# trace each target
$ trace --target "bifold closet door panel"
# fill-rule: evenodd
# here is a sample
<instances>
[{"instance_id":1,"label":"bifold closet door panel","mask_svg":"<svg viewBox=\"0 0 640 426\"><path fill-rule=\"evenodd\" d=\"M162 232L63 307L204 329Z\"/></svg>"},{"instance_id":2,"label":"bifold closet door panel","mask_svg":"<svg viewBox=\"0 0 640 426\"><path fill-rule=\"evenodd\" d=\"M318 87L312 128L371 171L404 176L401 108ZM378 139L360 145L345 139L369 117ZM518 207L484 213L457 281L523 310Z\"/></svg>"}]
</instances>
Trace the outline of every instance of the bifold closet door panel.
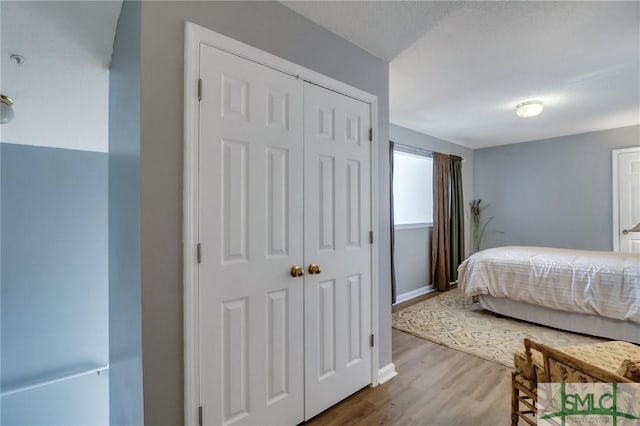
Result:
<instances>
[{"instance_id":1,"label":"bifold closet door panel","mask_svg":"<svg viewBox=\"0 0 640 426\"><path fill-rule=\"evenodd\" d=\"M303 115L303 89L301 80L203 44L200 49L200 75L202 82L202 97L199 114L199 237L201 244L201 263L199 269L199 343L200 397L204 410L204 423L208 425L235 424L297 424L303 420L304 395L303 382L303 277L291 277L290 270L293 265L303 266Z\"/></svg>"},{"instance_id":2,"label":"bifold closet door panel","mask_svg":"<svg viewBox=\"0 0 640 426\"><path fill-rule=\"evenodd\" d=\"M316 264L320 267L320 274L307 274L305 278L305 419L310 418L365 386L371 383L371 349L369 341L371 332L371 246L369 242L369 232L371 228L370 170L371 146L368 135L371 124L370 105L309 83L304 83L304 137L305 159L304 169L305 265Z\"/></svg>"}]
</instances>

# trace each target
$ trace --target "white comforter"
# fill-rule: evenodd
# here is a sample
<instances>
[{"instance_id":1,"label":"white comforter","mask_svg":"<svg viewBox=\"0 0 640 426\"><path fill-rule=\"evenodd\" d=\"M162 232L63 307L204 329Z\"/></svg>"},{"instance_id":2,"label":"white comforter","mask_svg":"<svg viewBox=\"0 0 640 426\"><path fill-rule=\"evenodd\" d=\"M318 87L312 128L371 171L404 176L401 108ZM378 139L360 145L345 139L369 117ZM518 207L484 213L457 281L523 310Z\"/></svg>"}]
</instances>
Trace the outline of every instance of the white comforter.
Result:
<instances>
[{"instance_id":1,"label":"white comforter","mask_svg":"<svg viewBox=\"0 0 640 426\"><path fill-rule=\"evenodd\" d=\"M598 315L619 320L629 320L640 324L640 255L592 251L584 251L536 247L517 247L513 246L490 249L479 252L466 259L458 268L458 285L468 297L484 294L511 299L558 310Z\"/></svg>"}]
</instances>

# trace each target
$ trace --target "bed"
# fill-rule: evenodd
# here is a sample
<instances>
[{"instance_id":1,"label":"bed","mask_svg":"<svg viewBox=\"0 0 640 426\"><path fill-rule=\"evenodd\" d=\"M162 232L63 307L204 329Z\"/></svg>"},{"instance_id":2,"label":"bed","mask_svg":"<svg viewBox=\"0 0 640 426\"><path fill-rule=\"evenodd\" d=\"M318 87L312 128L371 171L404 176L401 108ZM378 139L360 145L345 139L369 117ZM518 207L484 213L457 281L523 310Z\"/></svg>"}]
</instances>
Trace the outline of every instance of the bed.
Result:
<instances>
[{"instance_id":1,"label":"bed","mask_svg":"<svg viewBox=\"0 0 640 426\"><path fill-rule=\"evenodd\" d=\"M640 343L640 255L609 252L572 250L540 247L511 246L483 250L466 259L458 268L458 285L467 297L478 296L479 302L483 308L498 314L570 331L618 340Z\"/></svg>"}]
</instances>

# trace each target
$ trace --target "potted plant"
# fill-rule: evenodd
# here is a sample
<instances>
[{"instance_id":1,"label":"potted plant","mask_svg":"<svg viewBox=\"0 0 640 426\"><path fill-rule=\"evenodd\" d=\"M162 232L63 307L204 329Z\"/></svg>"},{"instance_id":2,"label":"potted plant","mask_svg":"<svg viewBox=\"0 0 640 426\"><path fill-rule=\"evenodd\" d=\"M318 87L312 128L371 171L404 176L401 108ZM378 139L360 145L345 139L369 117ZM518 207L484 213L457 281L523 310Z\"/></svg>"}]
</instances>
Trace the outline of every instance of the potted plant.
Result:
<instances>
[{"instance_id":1,"label":"potted plant","mask_svg":"<svg viewBox=\"0 0 640 426\"><path fill-rule=\"evenodd\" d=\"M482 200L480 198L469 203L470 209L470 214L473 242L472 240L473 253L480 251L480 245L488 223L493 219L493 216L483 219L482 217L482 213L490 204L481 205Z\"/></svg>"}]
</instances>

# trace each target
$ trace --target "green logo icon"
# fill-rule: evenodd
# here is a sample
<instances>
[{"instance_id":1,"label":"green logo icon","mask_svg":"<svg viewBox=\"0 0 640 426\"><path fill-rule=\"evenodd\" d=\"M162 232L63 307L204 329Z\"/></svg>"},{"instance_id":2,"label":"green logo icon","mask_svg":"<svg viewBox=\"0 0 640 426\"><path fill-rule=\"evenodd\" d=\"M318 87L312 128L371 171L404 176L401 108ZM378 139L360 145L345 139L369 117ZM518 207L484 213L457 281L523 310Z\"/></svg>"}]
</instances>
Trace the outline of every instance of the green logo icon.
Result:
<instances>
[{"instance_id":1,"label":"green logo icon","mask_svg":"<svg viewBox=\"0 0 640 426\"><path fill-rule=\"evenodd\" d=\"M579 383L540 383L539 387L538 412L538 424L582 425L603 424L609 424L615 426L640 425L640 385L631 384Z\"/></svg>"}]
</instances>

